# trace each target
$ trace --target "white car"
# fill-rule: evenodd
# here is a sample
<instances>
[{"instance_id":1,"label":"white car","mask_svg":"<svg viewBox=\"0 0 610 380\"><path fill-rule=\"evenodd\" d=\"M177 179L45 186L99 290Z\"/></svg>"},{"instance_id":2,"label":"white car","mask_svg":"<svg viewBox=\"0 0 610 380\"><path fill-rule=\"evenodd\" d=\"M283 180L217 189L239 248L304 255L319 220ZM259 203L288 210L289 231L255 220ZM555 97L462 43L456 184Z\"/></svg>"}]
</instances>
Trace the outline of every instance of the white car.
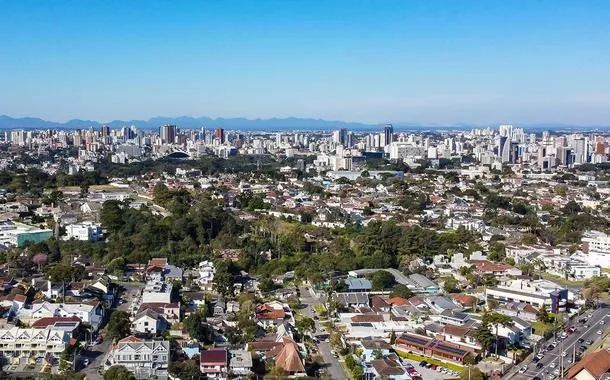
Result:
<instances>
[{"instance_id":1,"label":"white car","mask_svg":"<svg viewBox=\"0 0 610 380\"><path fill-rule=\"evenodd\" d=\"M600 330L598 330L597 333L597 335L602 335L602 331Z\"/></svg>"},{"instance_id":2,"label":"white car","mask_svg":"<svg viewBox=\"0 0 610 380\"><path fill-rule=\"evenodd\" d=\"M605 323L604 319L603 321L602 319L599 323L600 325L604 325Z\"/></svg>"},{"instance_id":3,"label":"white car","mask_svg":"<svg viewBox=\"0 0 610 380\"><path fill-rule=\"evenodd\" d=\"M528 368L527 366L524 366L520 368L518 372L520 373L524 373L526 372Z\"/></svg>"},{"instance_id":4,"label":"white car","mask_svg":"<svg viewBox=\"0 0 610 380\"><path fill-rule=\"evenodd\" d=\"M558 365L557 364L556 362L552 362L550 365L550 368L554 368Z\"/></svg>"}]
</instances>

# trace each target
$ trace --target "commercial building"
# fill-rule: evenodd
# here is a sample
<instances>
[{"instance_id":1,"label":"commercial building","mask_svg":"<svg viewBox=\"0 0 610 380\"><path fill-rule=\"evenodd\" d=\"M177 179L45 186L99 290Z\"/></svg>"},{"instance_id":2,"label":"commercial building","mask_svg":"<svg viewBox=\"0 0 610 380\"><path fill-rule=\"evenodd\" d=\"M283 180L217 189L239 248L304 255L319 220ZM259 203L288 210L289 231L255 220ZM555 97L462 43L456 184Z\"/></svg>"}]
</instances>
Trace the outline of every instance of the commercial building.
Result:
<instances>
[{"instance_id":1,"label":"commercial building","mask_svg":"<svg viewBox=\"0 0 610 380\"><path fill-rule=\"evenodd\" d=\"M53 234L52 230L48 229L41 229L20 223L18 223L11 221L2 221L0 224L0 245L23 247L26 242L39 243L49 239Z\"/></svg>"}]
</instances>

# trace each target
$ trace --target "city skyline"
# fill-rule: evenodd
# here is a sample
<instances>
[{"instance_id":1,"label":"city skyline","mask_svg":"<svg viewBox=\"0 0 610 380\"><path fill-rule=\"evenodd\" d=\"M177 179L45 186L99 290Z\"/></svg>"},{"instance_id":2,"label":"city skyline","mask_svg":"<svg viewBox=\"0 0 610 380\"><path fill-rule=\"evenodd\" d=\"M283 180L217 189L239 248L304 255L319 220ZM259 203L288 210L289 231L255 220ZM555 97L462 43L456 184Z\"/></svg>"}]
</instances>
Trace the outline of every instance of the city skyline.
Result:
<instances>
[{"instance_id":1,"label":"city skyline","mask_svg":"<svg viewBox=\"0 0 610 380\"><path fill-rule=\"evenodd\" d=\"M145 119L161 115L262 118L283 117L317 118L368 123L433 123L437 124L560 123L583 125L610 125L610 74L607 69L610 26L605 22L610 14L610 5L599 0L584 5L566 1L437 3L373 2L236 2L217 4L191 2L179 7L164 2L146 3L64 2L40 3L36 2L2 3L4 17L0 30L4 38L5 57L0 63L5 91L0 94L1 113L16 117L32 116L61 121L79 118L106 121L118 119Z\"/></svg>"}]
</instances>

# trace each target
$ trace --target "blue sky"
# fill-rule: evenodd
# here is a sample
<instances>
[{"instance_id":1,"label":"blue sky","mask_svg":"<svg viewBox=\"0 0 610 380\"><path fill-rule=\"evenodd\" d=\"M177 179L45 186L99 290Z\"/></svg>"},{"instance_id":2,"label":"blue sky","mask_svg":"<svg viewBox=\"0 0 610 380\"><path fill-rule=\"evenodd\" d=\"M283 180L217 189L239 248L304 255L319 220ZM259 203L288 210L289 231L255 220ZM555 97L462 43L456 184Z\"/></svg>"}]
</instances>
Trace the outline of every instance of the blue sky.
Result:
<instances>
[{"instance_id":1,"label":"blue sky","mask_svg":"<svg viewBox=\"0 0 610 380\"><path fill-rule=\"evenodd\" d=\"M83 117L102 121L182 115L220 117L309 117L368 122L474 123L481 124L501 122L526 123L556 122L589 125L610 125L610 1L524 1L406 1L311 0L257 1L55 1L0 0L0 112L13 116L36 116L59 121Z\"/></svg>"}]
</instances>

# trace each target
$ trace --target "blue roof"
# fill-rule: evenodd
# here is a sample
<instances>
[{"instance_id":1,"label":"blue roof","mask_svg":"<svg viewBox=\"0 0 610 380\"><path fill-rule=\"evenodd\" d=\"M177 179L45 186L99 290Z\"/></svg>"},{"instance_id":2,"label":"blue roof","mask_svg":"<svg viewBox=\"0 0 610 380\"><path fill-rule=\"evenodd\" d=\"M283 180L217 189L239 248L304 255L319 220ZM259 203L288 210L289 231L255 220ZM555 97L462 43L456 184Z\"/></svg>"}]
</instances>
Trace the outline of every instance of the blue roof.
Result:
<instances>
[{"instance_id":1,"label":"blue roof","mask_svg":"<svg viewBox=\"0 0 610 380\"><path fill-rule=\"evenodd\" d=\"M345 280L345 282L348 288L348 290L371 290L372 288L371 282L367 279L361 278L349 278Z\"/></svg>"}]
</instances>

